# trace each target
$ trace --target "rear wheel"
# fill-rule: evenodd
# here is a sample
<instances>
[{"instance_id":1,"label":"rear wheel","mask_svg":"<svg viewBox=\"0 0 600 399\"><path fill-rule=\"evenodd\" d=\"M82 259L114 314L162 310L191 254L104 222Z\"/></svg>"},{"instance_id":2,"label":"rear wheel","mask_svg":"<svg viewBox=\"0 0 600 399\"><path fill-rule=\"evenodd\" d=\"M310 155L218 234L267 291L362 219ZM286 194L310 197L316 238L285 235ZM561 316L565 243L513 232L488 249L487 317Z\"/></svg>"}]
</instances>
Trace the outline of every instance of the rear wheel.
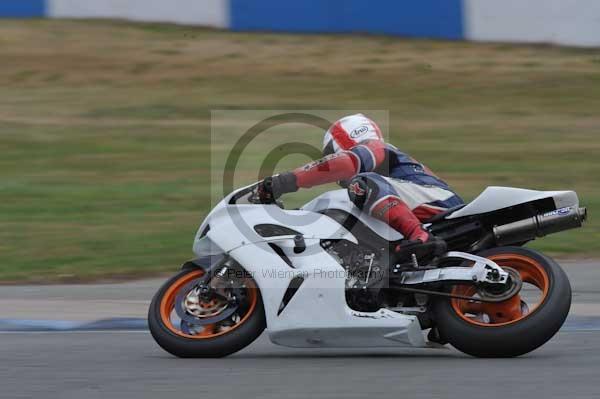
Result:
<instances>
[{"instance_id":1,"label":"rear wheel","mask_svg":"<svg viewBox=\"0 0 600 399\"><path fill-rule=\"evenodd\" d=\"M238 271L231 273L224 279L216 276L209 280L202 268L182 271L164 284L152 300L149 310L148 320L151 333L155 340L165 350L178 357L223 357L240 350L255 340L265 328L265 317L260 292L252 278L245 273Z\"/></svg>"},{"instance_id":2,"label":"rear wheel","mask_svg":"<svg viewBox=\"0 0 600 399\"><path fill-rule=\"evenodd\" d=\"M439 333L442 338L463 352L477 357L514 357L530 352L547 342L560 329L569 312L571 300L571 289L567 276L557 263L548 257L528 248L516 247L502 247L485 251L477 255L493 260L500 266L519 274L523 284L521 291L507 301L496 303L485 303L461 299L439 299L435 304L434 309ZM478 294L475 286L454 286L451 293L477 298Z\"/></svg>"}]
</instances>

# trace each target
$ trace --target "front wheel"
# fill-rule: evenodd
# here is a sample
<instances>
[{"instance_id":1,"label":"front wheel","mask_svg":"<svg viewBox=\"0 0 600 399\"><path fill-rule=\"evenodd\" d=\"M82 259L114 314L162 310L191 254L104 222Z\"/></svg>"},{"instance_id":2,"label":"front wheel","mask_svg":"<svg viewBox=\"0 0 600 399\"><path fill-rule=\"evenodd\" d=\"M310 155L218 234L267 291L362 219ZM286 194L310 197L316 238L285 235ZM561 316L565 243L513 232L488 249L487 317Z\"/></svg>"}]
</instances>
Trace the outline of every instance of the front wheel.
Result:
<instances>
[{"instance_id":1,"label":"front wheel","mask_svg":"<svg viewBox=\"0 0 600 399\"><path fill-rule=\"evenodd\" d=\"M523 355L541 346L554 336L563 324L569 312L571 301L571 288L566 274L554 260L534 250L520 247L501 247L484 251L477 255L493 260L501 267L511 268L520 274L524 286L519 293L506 301L498 303L485 303L461 299L440 299L435 302L434 308L438 331L441 337L464 353L479 357L511 357ZM477 298L477 292L475 286L454 286L451 293Z\"/></svg>"},{"instance_id":2,"label":"front wheel","mask_svg":"<svg viewBox=\"0 0 600 399\"><path fill-rule=\"evenodd\" d=\"M182 271L164 284L154 297L149 308L148 321L151 334L157 343L168 352L179 357L223 357L242 349L254 341L265 328L265 316L260 292L251 276L241 270L231 270L231 275L225 278L216 276L209 280L203 269L192 269Z\"/></svg>"}]
</instances>

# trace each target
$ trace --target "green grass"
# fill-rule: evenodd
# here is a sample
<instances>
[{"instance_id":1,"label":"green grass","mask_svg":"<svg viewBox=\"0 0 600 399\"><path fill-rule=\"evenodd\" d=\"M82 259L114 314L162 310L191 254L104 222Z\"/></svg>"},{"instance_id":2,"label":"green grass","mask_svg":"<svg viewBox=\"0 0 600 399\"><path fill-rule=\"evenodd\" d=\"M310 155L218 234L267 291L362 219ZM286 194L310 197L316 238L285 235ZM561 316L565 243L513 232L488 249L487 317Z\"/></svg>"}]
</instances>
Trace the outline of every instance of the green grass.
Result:
<instances>
[{"instance_id":1,"label":"green grass","mask_svg":"<svg viewBox=\"0 0 600 399\"><path fill-rule=\"evenodd\" d=\"M587 228L564 233L535 242L533 246L560 256L597 256L600 252L600 224L594 216L600 211L600 84L599 51L541 46L478 44L378 37L242 34L157 24L134 24L106 21L3 21L0 25L0 264L0 282L84 281L135 277L173 271L191 255L192 237L219 187L211 186L211 166L221 164L242 118L225 120L211 146L210 111L214 109L240 110L244 108L389 110L391 141L431 167L469 200L490 184L542 189L574 189L591 212ZM254 181L265 153L259 141L245 153L237 183ZM272 131L279 141L303 141L318 147L322 133L296 125ZM284 158L278 165L280 171L306 159L300 156ZM297 205L314 195L316 190L290 196L290 204Z\"/></svg>"}]
</instances>

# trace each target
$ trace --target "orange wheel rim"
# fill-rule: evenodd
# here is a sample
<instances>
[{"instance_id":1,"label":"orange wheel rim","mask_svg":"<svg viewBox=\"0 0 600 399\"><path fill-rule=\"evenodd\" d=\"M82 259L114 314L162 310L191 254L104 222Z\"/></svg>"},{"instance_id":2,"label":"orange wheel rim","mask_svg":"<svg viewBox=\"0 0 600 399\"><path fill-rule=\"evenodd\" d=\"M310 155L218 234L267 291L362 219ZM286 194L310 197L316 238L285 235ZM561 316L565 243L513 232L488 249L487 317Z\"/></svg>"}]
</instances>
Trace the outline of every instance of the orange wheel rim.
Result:
<instances>
[{"instance_id":1,"label":"orange wheel rim","mask_svg":"<svg viewBox=\"0 0 600 399\"><path fill-rule=\"evenodd\" d=\"M545 300L548 294L550 283L547 272L539 262L532 258L516 254L499 254L490 256L487 258L497 263L500 267L510 267L519 273L523 282L534 286L540 293L540 299L533 307L529 308L529 304L522 300L520 293L505 301L497 303L485 303L460 299L451 299L451 305L456 314L464 320L472 324L488 327L496 327L511 324L530 316ZM476 295L476 288L472 286L455 286L451 293L456 295L471 296Z\"/></svg>"},{"instance_id":2,"label":"orange wheel rim","mask_svg":"<svg viewBox=\"0 0 600 399\"><path fill-rule=\"evenodd\" d=\"M247 294L248 308L235 324L223 328L219 323L203 325L203 330L193 335L185 332L174 324L171 317L174 311L176 299L182 290L190 283L198 279L204 275L204 271L200 269L191 272L181 277L172 284L164 294L160 304L160 314L163 324L172 332L177 335L192 339L205 339L217 337L228 333L245 323L254 312L258 302L258 295L257 288L254 282L250 277L243 280ZM210 304L212 300L207 303L201 303L200 306L204 307Z\"/></svg>"}]
</instances>

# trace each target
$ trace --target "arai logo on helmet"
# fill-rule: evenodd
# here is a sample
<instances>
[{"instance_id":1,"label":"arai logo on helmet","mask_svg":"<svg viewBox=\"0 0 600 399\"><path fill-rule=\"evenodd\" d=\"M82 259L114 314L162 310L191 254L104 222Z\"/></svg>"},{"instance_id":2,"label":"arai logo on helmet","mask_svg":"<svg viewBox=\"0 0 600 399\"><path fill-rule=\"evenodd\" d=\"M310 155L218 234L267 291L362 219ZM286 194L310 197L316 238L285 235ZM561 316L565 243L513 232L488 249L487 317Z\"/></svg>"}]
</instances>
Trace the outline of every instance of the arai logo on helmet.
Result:
<instances>
[{"instance_id":1,"label":"arai logo on helmet","mask_svg":"<svg viewBox=\"0 0 600 399\"><path fill-rule=\"evenodd\" d=\"M369 127L365 125L364 125L355 129L350 133L350 137L353 138L359 137L360 136L368 132L369 131Z\"/></svg>"}]
</instances>

